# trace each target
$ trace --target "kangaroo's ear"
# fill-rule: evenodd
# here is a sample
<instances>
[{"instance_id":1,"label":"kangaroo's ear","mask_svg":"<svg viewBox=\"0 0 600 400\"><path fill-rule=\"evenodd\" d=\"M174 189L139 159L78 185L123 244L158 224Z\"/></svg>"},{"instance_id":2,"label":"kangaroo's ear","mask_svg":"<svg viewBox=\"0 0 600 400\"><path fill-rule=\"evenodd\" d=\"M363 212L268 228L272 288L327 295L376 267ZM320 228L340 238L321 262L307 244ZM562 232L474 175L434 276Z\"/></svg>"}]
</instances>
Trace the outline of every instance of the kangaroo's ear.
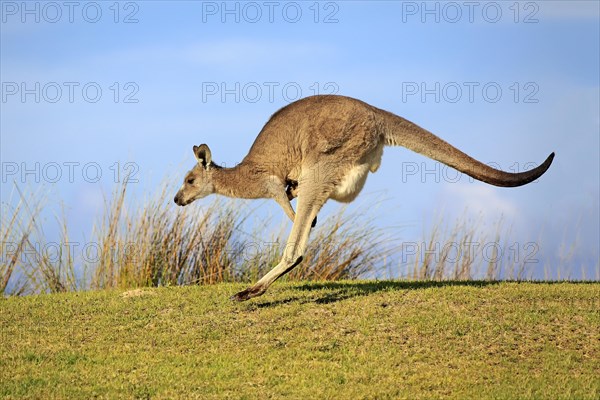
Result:
<instances>
[{"instance_id":1,"label":"kangaroo's ear","mask_svg":"<svg viewBox=\"0 0 600 400\"><path fill-rule=\"evenodd\" d=\"M206 169L209 169L212 160L210 148L205 144L201 144L200 146L193 146L193 151L196 158L199 164Z\"/></svg>"}]
</instances>

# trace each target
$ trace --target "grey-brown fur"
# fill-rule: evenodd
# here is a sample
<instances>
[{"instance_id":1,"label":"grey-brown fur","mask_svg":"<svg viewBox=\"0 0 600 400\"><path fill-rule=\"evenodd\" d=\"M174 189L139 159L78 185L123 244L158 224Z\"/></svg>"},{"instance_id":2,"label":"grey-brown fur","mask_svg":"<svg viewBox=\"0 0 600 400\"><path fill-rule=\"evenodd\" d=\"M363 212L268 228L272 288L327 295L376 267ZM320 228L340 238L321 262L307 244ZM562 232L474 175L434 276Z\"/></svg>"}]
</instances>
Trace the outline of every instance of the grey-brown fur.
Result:
<instances>
[{"instance_id":1,"label":"grey-brown fur","mask_svg":"<svg viewBox=\"0 0 600 400\"><path fill-rule=\"evenodd\" d=\"M452 167L478 180L497 186L520 186L535 180L547 170L554 156L554 152L538 167L522 173L509 173L494 169L472 158L421 127L392 113L379 109L359 100L342 96L323 95L304 98L277 111L264 126L245 158L234 168L222 168L213 163L210 150L207 145L194 146L194 153L199 163L187 174L183 185L175 197L175 203L182 206L211 193L216 193L231 197L252 199L259 198L272 198L280 204L287 216L294 222L284 256L278 265L269 272L252 287L235 295L235 300L245 300L263 294L274 281L301 262L307 243L311 226L321 208L329 198L346 203L354 200L363 187L369 172L374 172L379 168L384 146L402 146ZM289 201L297 195L298 201L296 215Z\"/></svg>"}]
</instances>

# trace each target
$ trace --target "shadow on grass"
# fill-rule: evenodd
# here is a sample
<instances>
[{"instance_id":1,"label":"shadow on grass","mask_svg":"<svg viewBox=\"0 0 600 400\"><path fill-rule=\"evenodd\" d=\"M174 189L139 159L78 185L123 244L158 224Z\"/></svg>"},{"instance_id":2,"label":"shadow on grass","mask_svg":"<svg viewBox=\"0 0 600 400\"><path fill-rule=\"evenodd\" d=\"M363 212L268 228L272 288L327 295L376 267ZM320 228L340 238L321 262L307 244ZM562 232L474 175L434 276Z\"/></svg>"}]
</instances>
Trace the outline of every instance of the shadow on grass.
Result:
<instances>
[{"instance_id":1,"label":"shadow on grass","mask_svg":"<svg viewBox=\"0 0 600 400\"><path fill-rule=\"evenodd\" d=\"M296 287L296 289L305 291L324 290L331 291L315 301L316 303L325 304L360 296L364 296L383 291L395 291L418 290L451 286L459 286L482 287L496 285L500 282L494 281L364 281L366 282L357 281L344 283L338 282L327 282L310 284L306 284Z\"/></svg>"},{"instance_id":2,"label":"shadow on grass","mask_svg":"<svg viewBox=\"0 0 600 400\"><path fill-rule=\"evenodd\" d=\"M310 292L323 290L328 292L317 298L309 296L291 296L284 299L272 301L267 301L256 304L257 307L262 308L277 306L294 302L303 303L307 303L328 304L360 296L364 296L383 291L397 291L418 290L456 286L481 288L506 283L543 284L559 284L565 282L557 281L445 281L348 281L344 282L324 282L304 283L293 286L289 289L296 291L303 291Z\"/></svg>"}]
</instances>

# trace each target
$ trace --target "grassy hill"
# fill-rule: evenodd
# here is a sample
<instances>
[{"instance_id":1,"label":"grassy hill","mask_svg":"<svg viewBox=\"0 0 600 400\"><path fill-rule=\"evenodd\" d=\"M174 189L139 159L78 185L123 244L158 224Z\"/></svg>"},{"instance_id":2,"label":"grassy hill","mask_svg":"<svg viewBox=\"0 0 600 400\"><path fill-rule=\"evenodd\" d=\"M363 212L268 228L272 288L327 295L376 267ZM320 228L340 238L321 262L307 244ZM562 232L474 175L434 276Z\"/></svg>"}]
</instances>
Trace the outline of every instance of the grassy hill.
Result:
<instances>
[{"instance_id":1,"label":"grassy hill","mask_svg":"<svg viewBox=\"0 0 600 400\"><path fill-rule=\"evenodd\" d=\"M244 286L231 284L122 291L103 291L17 297L0 300L0 398L294 398L380 399L385 398L600 398L600 283L508 283L456 282L430 283L348 281L336 283L278 283L265 296L246 303L233 303L227 298Z\"/></svg>"}]
</instances>

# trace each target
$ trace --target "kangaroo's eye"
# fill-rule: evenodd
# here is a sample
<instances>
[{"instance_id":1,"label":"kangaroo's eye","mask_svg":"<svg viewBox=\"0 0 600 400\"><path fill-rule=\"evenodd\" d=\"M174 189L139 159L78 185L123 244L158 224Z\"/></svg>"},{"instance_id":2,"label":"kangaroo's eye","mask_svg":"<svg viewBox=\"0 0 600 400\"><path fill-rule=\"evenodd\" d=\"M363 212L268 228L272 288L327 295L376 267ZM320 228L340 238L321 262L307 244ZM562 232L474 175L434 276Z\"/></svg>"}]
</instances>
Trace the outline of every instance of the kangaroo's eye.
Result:
<instances>
[{"instance_id":1,"label":"kangaroo's eye","mask_svg":"<svg viewBox=\"0 0 600 400\"><path fill-rule=\"evenodd\" d=\"M194 182L194 178L188 178L187 180L187 184L193 184Z\"/></svg>"}]
</instances>

